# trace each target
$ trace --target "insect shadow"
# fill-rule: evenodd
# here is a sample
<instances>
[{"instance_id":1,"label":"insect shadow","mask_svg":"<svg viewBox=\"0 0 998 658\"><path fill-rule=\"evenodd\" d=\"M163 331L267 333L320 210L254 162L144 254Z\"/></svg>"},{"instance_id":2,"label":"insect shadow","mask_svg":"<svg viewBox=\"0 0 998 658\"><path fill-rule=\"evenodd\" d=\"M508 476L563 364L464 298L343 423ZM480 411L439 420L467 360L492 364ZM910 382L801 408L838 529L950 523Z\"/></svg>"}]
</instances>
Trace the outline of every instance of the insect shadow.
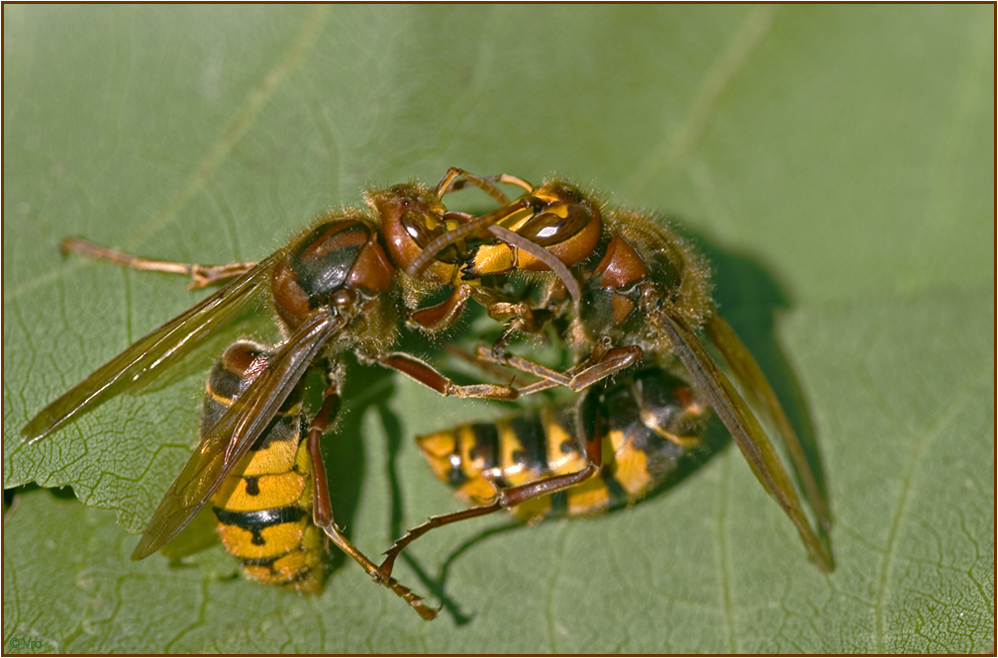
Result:
<instances>
[{"instance_id":1,"label":"insect shadow","mask_svg":"<svg viewBox=\"0 0 998 658\"><path fill-rule=\"evenodd\" d=\"M775 332L776 316L793 307L793 301L785 289L760 260L748 253L719 246L701 234L686 230L686 234L694 240L711 263L716 284L714 299L738 334L756 359L783 405L791 424L796 432L821 494L831 509L831 502L817 435L808 403L797 375L778 342Z\"/></svg>"},{"instance_id":2,"label":"insect shadow","mask_svg":"<svg viewBox=\"0 0 998 658\"><path fill-rule=\"evenodd\" d=\"M792 425L797 433L822 495L828 500L827 481L810 411L797 376L779 344L775 332L776 315L792 307L791 299L784 288L759 259L748 253L720 246L699 233L681 229L710 260L716 285L714 299L757 360L783 404ZM434 576L407 552L402 557L425 587L437 599L459 627L474 621L445 590L451 567L467 552L480 543L493 537L526 528L520 520L508 520L475 533L451 552ZM390 530L394 538L403 534L404 507L396 462L404 441L411 441L413 437L403 437L402 424L388 406L386 396L376 403L388 442L388 471L391 500ZM731 437L715 416L711 421L704 436L704 450L686 458L672 474L652 494L634 504L645 504L666 494L696 472L730 443ZM629 505L622 504L608 511L618 513Z\"/></svg>"}]
</instances>

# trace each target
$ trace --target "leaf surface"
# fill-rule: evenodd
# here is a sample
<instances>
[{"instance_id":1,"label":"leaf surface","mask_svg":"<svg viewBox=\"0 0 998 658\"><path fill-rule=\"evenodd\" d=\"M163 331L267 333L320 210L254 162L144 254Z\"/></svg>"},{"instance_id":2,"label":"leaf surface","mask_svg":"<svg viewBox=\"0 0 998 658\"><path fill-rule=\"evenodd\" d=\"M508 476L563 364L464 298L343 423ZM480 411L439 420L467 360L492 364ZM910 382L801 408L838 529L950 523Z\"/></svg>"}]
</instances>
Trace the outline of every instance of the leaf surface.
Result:
<instances>
[{"instance_id":1,"label":"leaf surface","mask_svg":"<svg viewBox=\"0 0 998 658\"><path fill-rule=\"evenodd\" d=\"M47 652L402 653L983 652L994 639L994 6L585 6L82 7L13 5L4 7L4 488L70 485L83 504L39 489L18 488L4 533L4 649L16 654L11 638L39 639ZM202 298L179 279L58 256L56 246L71 234L148 256L204 263L262 259L325 207L360 204L364 186L439 178L449 165L484 174L508 172L535 182L555 171L611 193L610 202L655 209L682 224L713 260L720 306L770 376L798 428L817 437L832 499L837 570L827 577L810 565L790 523L761 489L737 451L729 449L667 494L603 518L493 531L504 519L483 519L436 531L415 544L396 572L402 581L446 604L437 622L425 624L354 566L339 560L322 597L306 598L245 582L217 545L172 565L164 556L128 562L135 539L193 445L204 378L215 352L239 334L276 337L266 314L226 332L155 391L116 399L37 445L21 445L17 432L34 413L129 344ZM415 451L412 435L507 410L442 398L377 369L351 367L345 417L326 450L337 517L357 545L372 555L388 547L397 528L458 507Z\"/></svg>"}]
</instances>

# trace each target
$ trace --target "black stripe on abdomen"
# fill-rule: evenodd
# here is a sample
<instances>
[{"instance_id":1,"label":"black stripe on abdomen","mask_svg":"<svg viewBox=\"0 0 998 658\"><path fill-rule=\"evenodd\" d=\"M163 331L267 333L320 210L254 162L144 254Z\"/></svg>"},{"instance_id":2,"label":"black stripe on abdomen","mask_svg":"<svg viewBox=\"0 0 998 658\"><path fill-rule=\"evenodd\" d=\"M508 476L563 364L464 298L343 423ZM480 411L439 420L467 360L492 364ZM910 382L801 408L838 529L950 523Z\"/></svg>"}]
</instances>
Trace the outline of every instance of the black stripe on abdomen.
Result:
<instances>
[{"instance_id":1,"label":"black stripe on abdomen","mask_svg":"<svg viewBox=\"0 0 998 658\"><path fill-rule=\"evenodd\" d=\"M265 544L262 534L263 530L269 527L285 523L296 523L306 514L305 510L295 504L281 508L252 511L233 511L215 507L214 510L217 520L224 525L236 526L245 530L253 535L252 543L259 546Z\"/></svg>"}]
</instances>

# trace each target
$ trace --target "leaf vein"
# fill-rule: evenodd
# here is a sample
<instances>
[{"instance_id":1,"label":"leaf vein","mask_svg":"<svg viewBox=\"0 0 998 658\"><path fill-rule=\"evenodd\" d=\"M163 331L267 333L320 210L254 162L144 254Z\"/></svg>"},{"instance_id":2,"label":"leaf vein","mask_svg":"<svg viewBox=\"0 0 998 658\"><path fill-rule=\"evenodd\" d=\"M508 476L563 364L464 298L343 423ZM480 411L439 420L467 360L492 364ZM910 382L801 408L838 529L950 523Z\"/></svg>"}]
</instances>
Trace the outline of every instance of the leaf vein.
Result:
<instances>
[{"instance_id":1,"label":"leaf vein","mask_svg":"<svg viewBox=\"0 0 998 658\"><path fill-rule=\"evenodd\" d=\"M718 508L716 529L718 536L718 555L720 578L720 595L723 612L725 636L730 653L738 653L738 649L735 634L731 595L731 575L732 569L730 563L731 558L727 538L727 520L728 502L730 495L731 463L730 452L723 461L721 483L718 494Z\"/></svg>"},{"instance_id":2,"label":"leaf vein","mask_svg":"<svg viewBox=\"0 0 998 658\"><path fill-rule=\"evenodd\" d=\"M661 179L675 163L690 153L707 128L724 93L731 87L734 80L748 62L753 52L769 31L777 10L774 6L759 6L752 11L743 25L731 38L726 49L705 77L685 118L671 137L645 158L636 170L628 192L628 196L640 196L649 185Z\"/></svg>"},{"instance_id":3,"label":"leaf vein","mask_svg":"<svg viewBox=\"0 0 998 658\"><path fill-rule=\"evenodd\" d=\"M308 16L302 29L285 56L272 70L267 73L256 87L251 90L242 108L223 132L219 139L212 145L187 182L167 203L165 207L150 220L129 240L124 243L125 248L139 243L161 228L168 221L199 191L218 165L225 159L253 123L262 108L282 81L297 69L315 41L328 13L328 7L316 7Z\"/></svg>"},{"instance_id":4,"label":"leaf vein","mask_svg":"<svg viewBox=\"0 0 998 658\"><path fill-rule=\"evenodd\" d=\"M942 430L950 419L969 401L973 402L974 398L966 394L972 388L989 373L982 371L978 376L968 379L964 385L954 392L950 403L937 415L936 419L914 442L902 480L902 488L891 521L887 541L881 561L875 608L875 653L884 653L884 610L888 587L888 576L891 570L897 536L902 518L905 512L917 470L927 446Z\"/></svg>"}]
</instances>

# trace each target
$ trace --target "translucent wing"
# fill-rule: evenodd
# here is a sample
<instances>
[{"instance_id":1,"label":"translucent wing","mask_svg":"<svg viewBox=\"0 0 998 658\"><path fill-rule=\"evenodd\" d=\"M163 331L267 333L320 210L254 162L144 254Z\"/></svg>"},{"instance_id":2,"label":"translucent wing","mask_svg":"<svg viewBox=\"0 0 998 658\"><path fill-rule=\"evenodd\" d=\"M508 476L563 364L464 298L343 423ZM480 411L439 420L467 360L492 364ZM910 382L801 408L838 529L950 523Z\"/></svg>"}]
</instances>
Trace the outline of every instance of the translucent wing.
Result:
<instances>
[{"instance_id":1,"label":"translucent wing","mask_svg":"<svg viewBox=\"0 0 998 658\"><path fill-rule=\"evenodd\" d=\"M699 338L684 320L659 311L649 316L667 335L675 353L689 373L695 383L731 434L761 484L778 502L795 525L810 554L811 560L828 573L834 568L830 550L817 536L803 511L795 489L765 433L741 396L704 348Z\"/></svg>"},{"instance_id":2,"label":"translucent wing","mask_svg":"<svg viewBox=\"0 0 998 658\"><path fill-rule=\"evenodd\" d=\"M108 399L125 391L136 391L147 385L166 368L181 358L236 315L251 301L261 286L268 282L268 274L284 252L277 252L196 305L139 340L39 412L21 431L22 439L31 442L40 440L74 418L91 410Z\"/></svg>"},{"instance_id":3,"label":"translucent wing","mask_svg":"<svg viewBox=\"0 0 998 658\"><path fill-rule=\"evenodd\" d=\"M826 493L822 487L805 454L802 446L774 391L751 354L731 327L716 311L705 330L708 337L729 365L739 381L746 386L746 392L755 404L765 410L770 420L780 433L790 456L806 497L811 504L821 528L826 531L831 527L831 515Z\"/></svg>"},{"instance_id":4,"label":"translucent wing","mask_svg":"<svg viewBox=\"0 0 998 658\"><path fill-rule=\"evenodd\" d=\"M329 339L345 325L344 319L322 311L303 325L276 353L268 365L238 398L238 404L232 405L213 427L206 432L187 464L166 493L132 555L133 560L141 559L155 552L181 531L202 508L265 429Z\"/></svg>"}]
</instances>

